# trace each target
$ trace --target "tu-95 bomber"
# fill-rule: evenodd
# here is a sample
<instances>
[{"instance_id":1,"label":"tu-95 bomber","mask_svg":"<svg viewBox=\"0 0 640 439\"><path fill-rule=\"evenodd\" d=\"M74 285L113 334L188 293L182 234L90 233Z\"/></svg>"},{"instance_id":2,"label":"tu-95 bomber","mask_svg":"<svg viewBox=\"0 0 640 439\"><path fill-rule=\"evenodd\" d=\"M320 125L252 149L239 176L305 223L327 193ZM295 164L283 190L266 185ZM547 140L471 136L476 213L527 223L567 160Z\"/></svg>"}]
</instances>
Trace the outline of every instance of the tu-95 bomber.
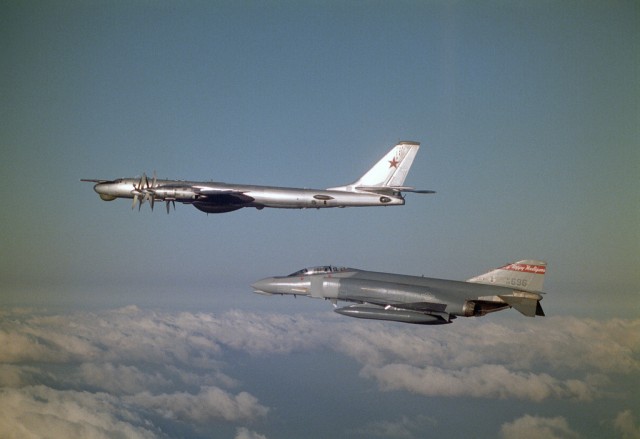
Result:
<instances>
[{"instance_id":1,"label":"tu-95 bomber","mask_svg":"<svg viewBox=\"0 0 640 439\"><path fill-rule=\"evenodd\" d=\"M206 213L225 213L248 207L262 209L266 207L293 209L316 208L405 205L404 192L430 194L435 192L428 190L417 190L411 187L404 186L404 182L420 146L419 142L401 141L357 181L348 185L333 187L324 190L222 183L158 179L154 173L152 179L144 175L139 178L122 178L114 180L88 179L80 180L95 183L94 188L102 200L111 201L120 198L132 199L132 209L148 201L152 210L156 202L165 202L168 214L171 206L177 202L190 205Z\"/></svg>"}]
</instances>

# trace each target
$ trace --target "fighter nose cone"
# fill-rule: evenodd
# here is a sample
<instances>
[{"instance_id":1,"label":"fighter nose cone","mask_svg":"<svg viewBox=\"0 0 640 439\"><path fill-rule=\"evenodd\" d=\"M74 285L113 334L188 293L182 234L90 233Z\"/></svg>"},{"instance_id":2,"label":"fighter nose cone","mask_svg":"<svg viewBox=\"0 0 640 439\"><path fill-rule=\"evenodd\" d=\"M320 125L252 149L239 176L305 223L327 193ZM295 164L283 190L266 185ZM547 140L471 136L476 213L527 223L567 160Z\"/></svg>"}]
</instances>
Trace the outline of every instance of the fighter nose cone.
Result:
<instances>
[{"instance_id":1,"label":"fighter nose cone","mask_svg":"<svg viewBox=\"0 0 640 439\"><path fill-rule=\"evenodd\" d=\"M264 278L253 283L251 286L257 293L272 294L276 292L276 289L272 278Z\"/></svg>"}]
</instances>

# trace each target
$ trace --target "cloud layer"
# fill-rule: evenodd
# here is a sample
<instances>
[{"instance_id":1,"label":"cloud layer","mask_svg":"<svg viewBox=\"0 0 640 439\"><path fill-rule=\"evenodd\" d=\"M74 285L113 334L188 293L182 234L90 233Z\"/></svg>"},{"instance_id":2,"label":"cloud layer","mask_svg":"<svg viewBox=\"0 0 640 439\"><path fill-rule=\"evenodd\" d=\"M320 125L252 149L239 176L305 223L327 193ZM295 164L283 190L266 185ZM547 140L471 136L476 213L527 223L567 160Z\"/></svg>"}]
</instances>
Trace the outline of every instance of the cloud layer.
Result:
<instances>
[{"instance_id":1,"label":"cloud layer","mask_svg":"<svg viewBox=\"0 0 640 439\"><path fill-rule=\"evenodd\" d=\"M261 360L293 353L330 350L355 360L360 366L360 375L382 391L405 391L426 397L483 398L522 401L569 400L584 402L613 397L624 400L633 397L611 385L612 377L637 376L640 369L640 320L590 320L571 318L521 319L499 324L486 319L465 319L443 328L359 321L329 314L321 317L232 311L219 315L199 313L162 313L131 307L96 313L82 312L63 315L49 315L35 312L5 311L0 316L0 405L9 408L0 414L0 437L40 437L45 430L56 437L171 437L171 425L188 426L196 432L224 424L239 437L255 438L266 437L250 425L268 422L271 410L246 388L239 377L230 376L234 352ZM551 436L570 437L574 433L564 418L525 416L502 426L502 436L511 437L533 423ZM416 426L438 422L430 417L377 422L370 431L385 431L397 437L411 437ZM632 435L638 431L631 412L624 411L615 419L615 429Z\"/></svg>"}]
</instances>

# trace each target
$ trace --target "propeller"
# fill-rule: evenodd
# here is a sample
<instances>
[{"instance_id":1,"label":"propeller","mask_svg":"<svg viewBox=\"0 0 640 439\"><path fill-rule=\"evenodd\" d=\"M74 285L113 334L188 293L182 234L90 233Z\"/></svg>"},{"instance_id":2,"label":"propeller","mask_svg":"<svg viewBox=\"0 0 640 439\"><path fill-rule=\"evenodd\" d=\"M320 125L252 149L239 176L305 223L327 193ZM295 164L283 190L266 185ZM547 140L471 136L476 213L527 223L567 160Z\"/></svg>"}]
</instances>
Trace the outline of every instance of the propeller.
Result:
<instances>
[{"instance_id":1,"label":"propeller","mask_svg":"<svg viewBox=\"0 0 640 439\"><path fill-rule=\"evenodd\" d=\"M134 185L134 190L132 191L134 195L132 206L132 209L134 209L137 203L140 210L145 198L143 191L145 185L148 185L148 180L144 172L138 183Z\"/></svg>"},{"instance_id":2,"label":"propeller","mask_svg":"<svg viewBox=\"0 0 640 439\"><path fill-rule=\"evenodd\" d=\"M149 182L145 175L146 187L143 191L145 195L145 200L147 200L148 198L151 208L153 212L155 197L155 192L154 190L157 186L157 181L156 172L154 169L153 176L153 177L151 185L149 185Z\"/></svg>"},{"instance_id":3,"label":"propeller","mask_svg":"<svg viewBox=\"0 0 640 439\"><path fill-rule=\"evenodd\" d=\"M146 200L149 201L152 212L154 208L156 198L157 178L156 171L154 170L151 182L144 172L137 184L134 184L132 210L137 203L139 211ZM167 200L167 213L169 213L169 200ZM173 202L174 208L175 211L175 202Z\"/></svg>"}]
</instances>

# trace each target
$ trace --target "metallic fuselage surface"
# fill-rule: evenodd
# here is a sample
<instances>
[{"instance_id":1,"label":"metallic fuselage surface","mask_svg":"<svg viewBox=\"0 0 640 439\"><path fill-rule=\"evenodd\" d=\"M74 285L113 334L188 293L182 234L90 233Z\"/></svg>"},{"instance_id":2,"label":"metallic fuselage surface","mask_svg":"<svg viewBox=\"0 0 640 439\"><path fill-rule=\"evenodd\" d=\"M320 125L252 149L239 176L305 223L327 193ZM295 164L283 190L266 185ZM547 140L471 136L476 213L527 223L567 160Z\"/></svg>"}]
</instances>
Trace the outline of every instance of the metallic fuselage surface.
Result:
<instances>
[{"instance_id":1,"label":"metallic fuselage surface","mask_svg":"<svg viewBox=\"0 0 640 439\"><path fill-rule=\"evenodd\" d=\"M330 300L334 302L345 301L358 304L335 310L339 313L355 317L399 321L411 323L430 324L448 323L457 316L480 316L513 306L526 316L544 315L539 305L542 296L537 289L541 285L546 265L543 261L521 261L492 271L481 281L476 280L460 281L368 271L356 269L327 266L301 270L291 275L267 278L255 282L252 286L256 292L261 294L302 295ZM522 267L538 267L535 273ZM528 283L535 289L521 288ZM521 285L516 288L512 284Z\"/></svg>"},{"instance_id":2,"label":"metallic fuselage surface","mask_svg":"<svg viewBox=\"0 0 640 439\"><path fill-rule=\"evenodd\" d=\"M232 193L240 193L246 197L242 207L312 208L358 206L403 205L405 200L400 196L385 195L363 192L347 192L266 186L245 185L208 182L169 180L157 180L153 191L160 200L170 199L183 203L203 202ZM101 197L126 198L133 199L137 191L136 186L140 180L131 178L124 178L109 182L95 184L94 189Z\"/></svg>"},{"instance_id":3,"label":"metallic fuselage surface","mask_svg":"<svg viewBox=\"0 0 640 439\"><path fill-rule=\"evenodd\" d=\"M144 175L139 178L122 178L114 180L104 180L86 179L82 181L95 182L94 189L105 202L121 198L133 199L132 209L137 204L139 208L148 200L153 210L154 202L166 202L167 213L171 204L179 203L190 204L202 211L209 213L223 213L246 207L295 209L345 207L384 206L400 206L406 203L402 192L410 192L428 194L434 191L419 190L403 185L405 179L419 148L419 143L404 141L399 143L359 179L352 184L325 189L310 189L270 186L232 184L209 181L190 181L158 179L154 175L151 179Z\"/></svg>"}]
</instances>

